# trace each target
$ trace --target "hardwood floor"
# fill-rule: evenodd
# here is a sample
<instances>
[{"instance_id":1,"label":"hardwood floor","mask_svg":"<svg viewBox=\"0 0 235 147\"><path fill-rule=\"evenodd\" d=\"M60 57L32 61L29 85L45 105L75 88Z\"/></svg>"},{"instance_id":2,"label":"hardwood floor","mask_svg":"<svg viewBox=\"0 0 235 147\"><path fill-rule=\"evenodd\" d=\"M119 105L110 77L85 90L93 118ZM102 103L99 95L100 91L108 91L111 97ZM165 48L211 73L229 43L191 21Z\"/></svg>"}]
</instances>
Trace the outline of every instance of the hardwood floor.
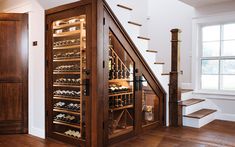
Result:
<instances>
[{"instance_id":1,"label":"hardwood floor","mask_svg":"<svg viewBox=\"0 0 235 147\"><path fill-rule=\"evenodd\" d=\"M73 147L71 146L54 140L47 139L47 140L42 139L29 135L23 134L25 135L22 134L18 135L0 135L0 147Z\"/></svg>"},{"instance_id":2,"label":"hardwood floor","mask_svg":"<svg viewBox=\"0 0 235 147\"><path fill-rule=\"evenodd\" d=\"M110 146L111 147L235 147L235 122L231 122L221 121L216 120L205 126L199 129L190 128L186 127L180 128L159 128L146 133L145 134L123 142Z\"/></svg>"},{"instance_id":3,"label":"hardwood floor","mask_svg":"<svg viewBox=\"0 0 235 147\"><path fill-rule=\"evenodd\" d=\"M199 129L195 129L186 127L180 128L160 128L147 132L140 136L130 139L126 141L115 144L109 147L235 147L235 122L218 121L214 121L208 125ZM72 147L72 146L53 140L45 140L29 135L0 135L0 147Z\"/></svg>"}]
</instances>

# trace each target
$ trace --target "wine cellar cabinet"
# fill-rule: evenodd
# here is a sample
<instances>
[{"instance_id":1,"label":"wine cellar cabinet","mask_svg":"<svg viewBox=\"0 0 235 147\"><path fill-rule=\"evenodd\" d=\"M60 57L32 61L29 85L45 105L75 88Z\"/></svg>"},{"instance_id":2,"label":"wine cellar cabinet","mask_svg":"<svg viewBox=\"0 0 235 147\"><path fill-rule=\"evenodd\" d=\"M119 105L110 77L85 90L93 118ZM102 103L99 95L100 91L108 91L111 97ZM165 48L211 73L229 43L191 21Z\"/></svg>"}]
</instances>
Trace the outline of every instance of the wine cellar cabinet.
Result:
<instances>
[{"instance_id":1,"label":"wine cellar cabinet","mask_svg":"<svg viewBox=\"0 0 235 147\"><path fill-rule=\"evenodd\" d=\"M164 113L165 109L164 105L165 93L163 89L134 45L105 1L99 0L82 0L73 3L46 10L46 77L46 92L45 96L46 106L46 137L54 139L78 146L91 147L104 147L114 143L142 133L146 130L153 128L160 125L164 125L165 121Z\"/></svg>"}]
</instances>

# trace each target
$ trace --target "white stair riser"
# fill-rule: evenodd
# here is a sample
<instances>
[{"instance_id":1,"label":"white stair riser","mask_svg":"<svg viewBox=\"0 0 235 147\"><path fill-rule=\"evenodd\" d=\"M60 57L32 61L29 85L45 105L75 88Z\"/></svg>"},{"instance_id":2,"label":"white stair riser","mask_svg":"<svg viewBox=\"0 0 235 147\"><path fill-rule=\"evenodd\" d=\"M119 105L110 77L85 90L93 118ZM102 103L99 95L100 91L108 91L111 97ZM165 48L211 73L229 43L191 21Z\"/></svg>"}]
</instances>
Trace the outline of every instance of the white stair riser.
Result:
<instances>
[{"instance_id":1,"label":"white stair riser","mask_svg":"<svg viewBox=\"0 0 235 147\"><path fill-rule=\"evenodd\" d=\"M205 125L213 121L214 120L215 120L216 113L212 113L212 114L206 116L200 119L195 118L183 117L183 126L186 126L196 128L200 128Z\"/></svg>"},{"instance_id":2,"label":"white stair riser","mask_svg":"<svg viewBox=\"0 0 235 147\"><path fill-rule=\"evenodd\" d=\"M205 108L205 106L206 102L204 101L201 102L196 104L194 104L190 106L183 106L183 107L182 111L183 115L187 115L197 111L201 109Z\"/></svg>"},{"instance_id":3,"label":"white stair riser","mask_svg":"<svg viewBox=\"0 0 235 147\"><path fill-rule=\"evenodd\" d=\"M181 94L181 99L182 101L187 100L193 98L194 98L191 90L190 92L186 92Z\"/></svg>"}]
</instances>

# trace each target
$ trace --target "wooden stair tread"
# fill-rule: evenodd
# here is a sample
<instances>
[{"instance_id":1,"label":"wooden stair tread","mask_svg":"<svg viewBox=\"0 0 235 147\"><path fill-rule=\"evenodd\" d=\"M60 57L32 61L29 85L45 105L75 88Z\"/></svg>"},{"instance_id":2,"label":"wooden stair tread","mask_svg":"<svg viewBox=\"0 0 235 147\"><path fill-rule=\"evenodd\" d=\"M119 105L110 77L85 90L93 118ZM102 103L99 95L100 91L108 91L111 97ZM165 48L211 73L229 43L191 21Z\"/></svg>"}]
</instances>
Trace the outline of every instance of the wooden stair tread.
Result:
<instances>
[{"instance_id":1,"label":"wooden stair tread","mask_svg":"<svg viewBox=\"0 0 235 147\"><path fill-rule=\"evenodd\" d=\"M134 25L138 26L142 26L142 24L136 22L130 21L128 21L128 23Z\"/></svg>"},{"instance_id":2,"label":"wooden stair tread","mask_svg":"<svg viewBox=\"0 0 235 147\"><path fill-rule=\"evenodd\" d=\"M153 64L166 64L163 62L156 62Z\"/></svg>"},{"instance_id":3,"label":"wooden stair tread","mask_svg":"<svg viewBox=\"0 0 235 147\"><path fill-rule=\"evenodd\" d=\"M146 37L140 36L139 36L136 38L145 40L149 40L151 39Z\"/></svg>"},{"instance_id":4,"label":"wooden stair tread","mask_svg":"<svg viewBox=\"0 0 235 147\"><path fill-rule=\"evenodd\" d=\"M127 6L121 4L117 4L118 7L126 9L132 11L133 9Z\"/></svg>"},{"instance_id":5,"label":"wooden stair tread","mask_svg":"<svg viewBox=\"0 0 235 147\"><path fill-rule=\"evenodd\" d=\"M192 99L184 100L186 101L181 101L179 105L184 106L190 106L201 102L205 101L205 99L201 99L193 98Z\"/></svg>"},{"instance_id":6,"label":"wooden stair tread","mask_svg":"<svg viewBox=\"0 0 235 147\"><path fill-rule=\"evenodd\" d=\"M147 50L146 51L146 52L157 53L159 52L155 50L149 50L151 49Z\"/></svg>"},{"instance_id":7,"label":"wooden stair tread","mask_svg":"<svg viewBox=\"0 0 235 147\"><path fill-rule=\"evenodd\" d=\"M218 110L208 109L202 109L200 110L187 115L184 115L184 117L186 117L200 119L213 113L217 111Z\"/></svg>"}]
</instances>

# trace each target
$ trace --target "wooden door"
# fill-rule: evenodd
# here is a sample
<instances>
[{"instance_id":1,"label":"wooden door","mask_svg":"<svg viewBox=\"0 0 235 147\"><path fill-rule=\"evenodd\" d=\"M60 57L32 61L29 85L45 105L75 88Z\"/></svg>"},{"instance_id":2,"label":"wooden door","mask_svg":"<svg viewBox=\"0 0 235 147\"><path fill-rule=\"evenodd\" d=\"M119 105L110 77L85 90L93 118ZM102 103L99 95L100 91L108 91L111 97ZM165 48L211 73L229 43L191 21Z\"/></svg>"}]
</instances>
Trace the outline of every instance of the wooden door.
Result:
<instances>
[{"instance_id":1,"label":"wooden door","mask_svg":"<svg viewBox=\"0 0 235 147\"><path fill-rule=\"evenodd\" d=\"M28 33L27 26L28 14L0 14L0 134L23 133L28 133L28 72Z\"/></svg>"}]
</instances>

